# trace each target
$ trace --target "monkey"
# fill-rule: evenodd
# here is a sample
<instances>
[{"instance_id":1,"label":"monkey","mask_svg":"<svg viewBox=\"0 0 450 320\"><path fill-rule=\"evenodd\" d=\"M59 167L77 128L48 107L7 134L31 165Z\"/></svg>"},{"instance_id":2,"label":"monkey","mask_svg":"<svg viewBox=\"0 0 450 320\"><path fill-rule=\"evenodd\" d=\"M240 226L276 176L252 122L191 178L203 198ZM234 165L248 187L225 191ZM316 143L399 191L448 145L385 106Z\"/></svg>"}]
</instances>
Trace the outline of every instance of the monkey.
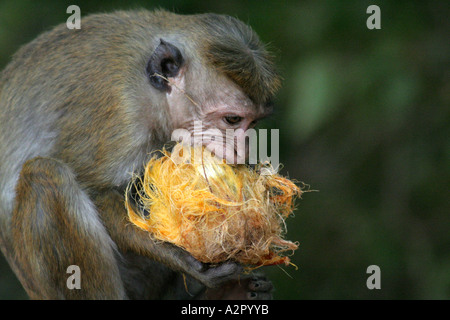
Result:
<instances>
[{"instance_id":1,"label":"monkey","mask_svg":"<svg viewBox=\"0 0 450 320\"><path fill-rule=\"evenodd\" d=\"M223 132L228 129L247 130L273 111L273 98L282 83L273 56L250 27L236 18L212 13L182 15L163 10L126 10L84 16L82 28L70 30L64 25L54 27L19 49L0 75L0 248L30 298L37 299L271 299L273 284L262 274L243 275L243 266L233 260L214 265L199 262L183 249L167 243L155 241L150 235L128 222L124 201L125 191L133 173L140 173L154 150L162 148L175 129L187 129L196 137L201 137L213 128ZM69 289L67 285L67 268L75 264L81 271L81 289ZM203 132L194 132L194 121L203 121ZM236 161L236 151L229 161ZM225 142L210 140L213 145Z\"/></svg>"}]
</instances>

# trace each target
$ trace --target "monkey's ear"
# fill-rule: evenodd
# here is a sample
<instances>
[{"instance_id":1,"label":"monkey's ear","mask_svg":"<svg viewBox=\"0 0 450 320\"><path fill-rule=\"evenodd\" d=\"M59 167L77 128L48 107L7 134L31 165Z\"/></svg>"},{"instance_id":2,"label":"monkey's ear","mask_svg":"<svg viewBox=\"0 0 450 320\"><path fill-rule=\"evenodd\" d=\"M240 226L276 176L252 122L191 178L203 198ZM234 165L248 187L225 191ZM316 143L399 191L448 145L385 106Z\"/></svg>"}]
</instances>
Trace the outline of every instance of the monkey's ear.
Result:
<instances>
[{"instance_id":1,"label":"monkey's ear","mask_svg":"<svg viewBox=\"0 0 450 320\"><path fill-rule=\"evenodd\" d=\"M160 38L160 43L152 55L147 65L147 71L149 78L150 82L152 86L159 90L164 91L170 92L171 89L166 79L170 77L175 77L178 73L184 62L183 57L179 49L175 46L167 42Z\"/></svg>"}]
</instances>

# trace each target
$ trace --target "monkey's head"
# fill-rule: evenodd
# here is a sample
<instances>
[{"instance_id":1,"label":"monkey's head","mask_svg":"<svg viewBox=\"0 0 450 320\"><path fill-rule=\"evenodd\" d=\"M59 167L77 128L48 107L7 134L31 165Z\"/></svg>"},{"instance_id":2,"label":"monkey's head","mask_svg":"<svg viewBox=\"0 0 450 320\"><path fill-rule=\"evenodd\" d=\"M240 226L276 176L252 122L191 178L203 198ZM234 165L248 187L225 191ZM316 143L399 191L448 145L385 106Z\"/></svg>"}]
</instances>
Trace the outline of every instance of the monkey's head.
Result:
<instances>
[{"instance_id":1,"label":"monkey's head","mask_svg":"<svg viewBox=\"0 0 450 320\"><path fill-rule=\"evenodd\" d=\"M4 81L2 101L22 114L14 120L29 135L20 142L31 152L30 157L41 155L60 159L73 169L79 181L87 187L126 186L132 172L138 171L149 159L149 154L171 140L176 129L184 129L192 138L192 142L205 144L212 151L226 157L230 164L245 158L246 150L238 152L235 141L245 140L245 131L271 112L271 101L280 84L271 56L252 29L238 20L227 16L213 14L191 15L179 15L164 11L120 11L109 14L100 14L83 17L80 30L70 30L63 24L43 34L17 52L14 59L2 73ZM226 135L228 129L234 130L231 135Z\"/></svg>"},{"instance_id":2,"label":"monkey's head","mask_svg":"<svg viewBox=\"0 0 450 320\"><path fill-rule=\"evenodd\" d=\"M179 23L174 23L173 27L155 36L155 47L146 66L150 94L155 95L167 111L169 122L168 126L172 131L171 139L178 139L204 145L217 155L226 158L229 163L244 162L249 150L245 143L247 129L254 127L257 122L271 113L273 96L280 85L280 79L275 69L271 56L252 29L237 19L228 16L209 14L179 17L162 11L161 15L172 21L179 19Z\"/></svg>"}]
</instances>

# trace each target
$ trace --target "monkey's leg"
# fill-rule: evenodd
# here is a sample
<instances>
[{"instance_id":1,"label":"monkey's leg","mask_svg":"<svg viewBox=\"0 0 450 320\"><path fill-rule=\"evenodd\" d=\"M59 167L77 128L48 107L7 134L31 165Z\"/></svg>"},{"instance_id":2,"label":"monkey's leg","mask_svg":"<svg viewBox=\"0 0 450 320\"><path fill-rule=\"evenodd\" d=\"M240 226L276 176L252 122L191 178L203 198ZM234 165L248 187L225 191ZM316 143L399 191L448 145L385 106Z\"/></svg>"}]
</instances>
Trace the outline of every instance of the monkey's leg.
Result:
<instances>
[{"instance_id":1,"label":"monkey's leg","mask_svg":"<svg viewBox=\"0 0 450 320\"><path fill-rule=\"evenodd\" d=\"M125 297L124 291L115 257L116 251L115 246L101 222L94 205L87 195L79 186L70 168L60 161L48 158L36 158L26 162L23 166L16 189L16 198L12 221L12 227L15 253L20 272L20 279L30 297L34 299L116 299ZM68 277L70 282L80 280L80 289L68 289ZM67 268L72 265L79 266L80 274L73 273L74 279L72 273L67 273Z\"/></svg>"}]
</instances>

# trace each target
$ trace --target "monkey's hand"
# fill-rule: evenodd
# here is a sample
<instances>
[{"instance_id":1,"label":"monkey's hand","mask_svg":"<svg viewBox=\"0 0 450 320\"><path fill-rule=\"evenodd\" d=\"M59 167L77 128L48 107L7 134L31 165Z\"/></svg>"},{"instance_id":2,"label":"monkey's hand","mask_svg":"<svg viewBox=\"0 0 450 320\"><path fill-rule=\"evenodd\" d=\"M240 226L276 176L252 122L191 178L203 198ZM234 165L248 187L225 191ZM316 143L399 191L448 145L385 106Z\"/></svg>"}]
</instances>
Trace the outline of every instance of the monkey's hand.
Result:
<instances>
[{"instance_id":1,"label":"monkey's hand","mask_svg":"<svg viewBox=\"0 0 450 320\"><path fill-rule=\"evenodd\" d=\"M236 280L243 271L243 267L238 263L229 261L216 265L212 265L203 263L194 258L192 255L182 249L176 248L176 249L180 250L178 258L179 259L178 263L183 266L181 271L187 273L209 288L215 288L230 280Z\"/></svg>"}]
</instances>

